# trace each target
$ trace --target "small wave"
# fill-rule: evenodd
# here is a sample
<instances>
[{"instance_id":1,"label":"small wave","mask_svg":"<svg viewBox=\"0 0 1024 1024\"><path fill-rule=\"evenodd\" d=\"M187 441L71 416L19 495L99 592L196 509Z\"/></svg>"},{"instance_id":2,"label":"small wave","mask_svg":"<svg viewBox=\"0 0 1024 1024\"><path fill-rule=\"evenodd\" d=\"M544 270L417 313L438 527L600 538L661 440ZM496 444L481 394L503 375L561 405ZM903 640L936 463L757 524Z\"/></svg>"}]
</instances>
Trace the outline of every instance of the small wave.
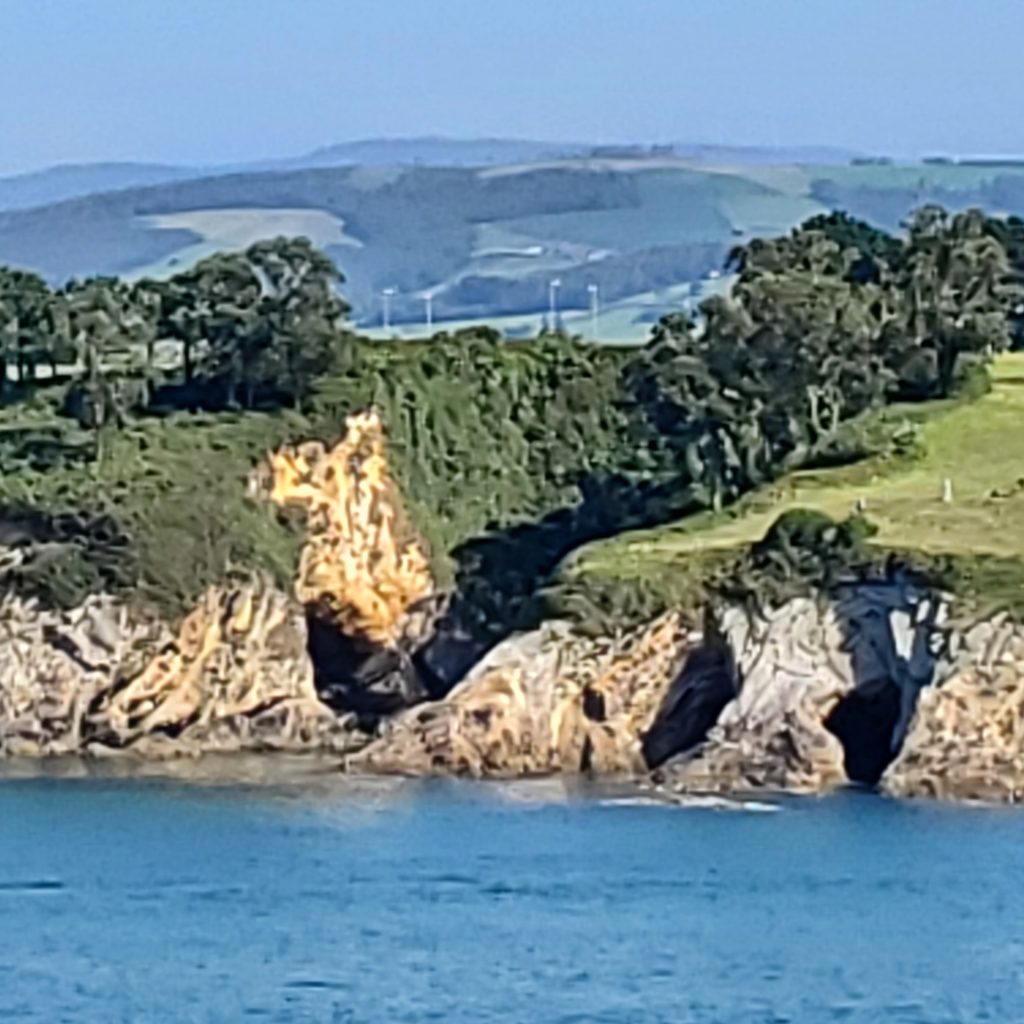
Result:
<instances>
[{"instance_id":1,"label":"small wave","mask_svg":"<svg viewBox=\"0 0 1024 1024\"><path fill-rule=\"evenodd\" d=\"M285 989L294 990L321 990L346 991L351 989L352 985L346 982L324 979L314 979L300 979L287 982L284 986Z\"/></svg>"},{"instance_id":2,"label":"small wave","mask_svg":"<svg viewBox=\"0 0 1024 1024\"><path fill-rule=\"evenodd\" d=\"M39 880L13 881L6 882L0 881L0 893L41 892L59 891L66 888L65 884L61 881L49 879L41 879Z\"/></svg>"},{"instance_id":3,"label":"small wave","mask_svg":"<svg viewBox=\"0 0 1024 1024\"><path fill-rule=\"evenodd\" d=\"M767 802L707 795L689 795L667 795L618 797L611 797L599 801L602 806L686 808L737 811L752 813L775 813L780 811L782 807Z\"/></svg>"}]
</instances>

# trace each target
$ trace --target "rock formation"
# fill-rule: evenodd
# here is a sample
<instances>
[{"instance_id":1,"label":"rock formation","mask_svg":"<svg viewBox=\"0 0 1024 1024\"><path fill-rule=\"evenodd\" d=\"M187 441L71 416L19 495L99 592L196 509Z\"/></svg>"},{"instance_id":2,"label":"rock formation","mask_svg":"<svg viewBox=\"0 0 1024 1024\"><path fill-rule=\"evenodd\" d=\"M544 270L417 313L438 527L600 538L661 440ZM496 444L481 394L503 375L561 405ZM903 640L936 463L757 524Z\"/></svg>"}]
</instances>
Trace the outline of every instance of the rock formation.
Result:
<instances>
[{"instance_id":1,"label":"rock formation","mask_svg":"<svg viewBox=\"0 0 1024 1024\"><path fill-rule=\"evenodd\" d=\"M94 596L72 612L47 610L8 594L0 604L0 753L36 756L119 750L155 755L265 749L353 749L366 740L346 710L387 712L426 697L410 664L410 653L431 628L438 604L425 547L406 519L398 491L388 471L380 419L372 412L350 417L344 438L331 450L315 442L275 453L253 479L278 504L304 508L308 531L292 599L261 578L208 590L174 635L161 622L142 619L107 597Z\"/></svg>"},{"instance_id":2,"label":"rock formation","mask_svg":"<svg viewBox=\"0 0 1024 1024\"><path fill-rule=\"evenodd\" d=\"M0 602L0 623L5 654L0 682L0 753L29 757L128 750L152 757L263 749L344 749L353 743L352 729L318 700L307 653L304 616L286 596L261 579L209 591L173 637L160 622L135 619L127 609L100 595L70 613L46 611L11 596Z\"/></svg>"},{"instance_id":3,"label":"rock formation","mask_svg":"<svg viewBox=\"0 0 1024 1024\"><path fill-rule=\"evenodd\" d=\"M642 743L694 643L693 636L678 616L669 614L645 629L615 638L592 640L574 634L566 623L550 622L537 631L511 638L492 650L444 700L414 708L387 725L384 735L349 763L355 769L418 774L443 773L501 777L559 772L635 773L646 769Z\"/></svg>"},{"instance_id":4,"label":"rock formation","mask_svg":"<svg viewBox=\"0 0 1024 1024\"><path fill-rule=\"evenodd\" d=\"M959 668L948 679L922 692L911 727L900 754L883 777L883 788L892 795L1014 803L1024 801L1024 626L1014 624L1002 615L959 633L954 655Z\"/></svg>"},{"instance_id":5,"label":"rock formation","mask_svg":"<svg viewBox=\"0 0 1024 1024\"><path fill-rule=\"evenodd\" d=\"M102 693L88 716L89 741L118 746L144 747L151 753L169 736L173 751L212 751L267 749L343 749L352 743L351 729L318 698L308 655L304 615L291 600L265 581L256 580L237 587L210 589L183 622L176 638L155 655L140 673Z\"/></svg>"},{"instance_id":6,"label":"rock formation","mask_svg":"<svg viewBox=\"0 0 1024 1024\"><path fill-rule=\"evenodd\" d=\"M386 459L383 426L377 413L370 411L348 417L344 438L331 449L315 441L273 453L253 483L277 505L300 507L306 515L306 534L294 594L308 611L318 688L341 707L386 714L427 697L412 664L411 654L430 635L442 598L436 590L425 545L409 521Z\"/></svg>"},{"instance_id":7,"label":"rock formation","mask_svg":"<svg viewBox=\"0 0 1024 1024\"><path fill-rule=\"evenodd\" d=\"M622 637L596 640L575 635L567 624L554 622L500 644L444 699L410 709L385 724L382 736L349 761L353 770L504 777L555 772L645 775L652 768L657 786L674 792L713 793L759 790L819 793L852 783L879 784L893 794L1005 800L1024 800L1024 629L997 618L962 633L947 622L947 600L900 579L848 584L814 598L793 598L772 609L727 606L703 635L672 615Z\"/></svg>"},{"instance_id":8,"label":"rock formation","mask_svg":"<svg viewBox=\"0 0 1024 1024\"><path fill-rule=\"evenodd\" d=\"M774 609L761 612L733 606L723 613L721 627L738 665L739 693L725 708L703 744L664 773L668 786L679 791L722 791L761 788L816 793L853 781L875 783L899 749L920 690L932 682L938 662L942 605L906 584L887 583L842 587L831 598L795 598Z\"/></svg>"},{"instance_id":9,"label":"rock formation","mask_svg":"<svg viewBox=\"0 0 1024 1024\"><path fill-rule=\"evenodd\" d=\"M275 504L298 506L306 511L306 537L294 590L299 601L335 623L340 633L379 646L392 646L423 631L424 623L414 615L435 592L426 546L410 524L386 460L382 422L374 411L348 417L344 438L330 450L317 441L282 449L268 457L272 483L269 496Z\"/></svg>"},{"instance_id":10,"label":"rock formation","mask_svg":"<svg viewBox=\"0 0 1024 1024\"><path fill-rule=\"evenodd\" d=\"M90 597L83 605L68 612L41 609L36 603L8 594L0 602L0 755L43 756L77 753L83 749L89 729L86 720L95 699L115 685L120 675L140 671L150 653L172 639L161 624L132 620L124 607L103 596Z\"/></svg>"}]
</instances>

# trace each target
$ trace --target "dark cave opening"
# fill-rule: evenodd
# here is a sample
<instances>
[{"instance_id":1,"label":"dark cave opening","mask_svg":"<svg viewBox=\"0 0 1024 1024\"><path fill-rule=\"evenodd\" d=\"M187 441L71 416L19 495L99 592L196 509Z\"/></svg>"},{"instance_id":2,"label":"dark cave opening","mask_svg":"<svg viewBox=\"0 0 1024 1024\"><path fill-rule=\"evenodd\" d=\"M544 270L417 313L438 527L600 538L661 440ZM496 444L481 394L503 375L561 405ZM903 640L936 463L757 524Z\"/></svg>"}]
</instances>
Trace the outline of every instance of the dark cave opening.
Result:
<instances>
[{"instance_id":1,"label":"dark cave opening","mask_svg":"<svg viewBox=\"0 0 1024 1024\"><path fill-rule=\"evenodd\" d=\"M826 728L839 739L844 749L844 764L847 776L853 782L872 787L877 785L899 751L894 745L893 738L901 714L901 695L897 685L889 681L877 686L857 688L840 700L824 722Z\"/></svg>"}]
</instances>

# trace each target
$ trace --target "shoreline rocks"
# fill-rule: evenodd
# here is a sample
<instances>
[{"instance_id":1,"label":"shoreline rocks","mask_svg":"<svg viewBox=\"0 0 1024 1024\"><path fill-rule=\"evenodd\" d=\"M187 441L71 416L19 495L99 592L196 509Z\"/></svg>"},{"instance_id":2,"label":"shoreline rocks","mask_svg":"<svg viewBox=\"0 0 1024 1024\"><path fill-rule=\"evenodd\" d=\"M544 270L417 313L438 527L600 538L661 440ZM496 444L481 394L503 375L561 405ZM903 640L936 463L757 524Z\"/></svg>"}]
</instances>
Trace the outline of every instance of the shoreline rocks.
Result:
<instances>
[{"instance_id":1,"label":"shoreline rocks","mask_svg":"<svg viewBox=\"0 0 1024 1024\"><path fill-rule=\"evenodd\" d=\"M332 448L313 442L273 453L253 474L251 491L306 513L306 535L293 596L261 577L209 589L176 631L100 594L67 612L47 610L11 594L0 597L0 756L39 758L126 753L157 759L213 753L272 751L334 753L350 772L507 778L561 774L652 780L666 796L775 791L821 793L855 782L896 796L1016 802L1024 800L1024 628L999 615L965 628L949 623L949 596L924 592L907 579L852 580L812 597L791 597L769 608L734 605L709 610L702 628L671 612L641 628L599 638L581 636L567 622L549 621L533 632L511 636L486 653L453 685L423 668L425 650L451 638L439 627L448 597L436 586L423 540L410 525L388 466L381 420L372 411L349 417L345 436Z\"/></svg>"},{"instance_id":2,"label":"shoreline rocks","mask_svg":"<svg viewBox=\"0 0 1024 1024\"><path fill-rule=\"evenodd\" d=\"M646 770L642 745L667 691L696 640L677 615L667 615L644 629L620 637L595 640L575 635L565 622L550 622L534 632L512 637L492 650L445 699L415 707L388 722L381 737L347 763L351 769L386 773L467 775L474 777L502 777L555 773L635 774Z\"/></svg>"},{"instance_id":3,"label":"shoreline rocks","mask_svg":"<svg viewBox=\"0 0 1024 1024\"><path fill-rule=\"evenodd\" d=\"M922 691L910 730L900 752L883 779L883 790L893 796L1008 803L1024 802L1024 627L999 616L956 635L959 647L956 670L940 684Z\"/></svg>"},{"instance_id":4,"label":"shoreline rocks","mask_svg":"<svg viewBox=\"0 0 1024 1024\"><path fill-rule=\"evenodd\" d=\"M136 618L110 598L96 596L70 612L48 611L9 595L0 600L0 756L39 758L128 754L151 759L266 751L333 754L353 773L509 778L561 774L647 779L668 797L762 792L825 793L855 782L897 797L1016 803L1024 800L1024 627L999 616L964 629L948 624L945 600L900 583L849 584L826 598L795 598L765 612L730 606L704 631L672 614L616 637L579 636L566 622L552 622L498 644L445 699L421 703L379 720L374 737L355 713L335 710L317 688L303 608L259 577L230 587L212 588L174 634L161 622Z\"/></svg>"},{"instance_id":5,"label":"shoreline rocks","mask_svg":"<svg viewBox=\"0 0 1024 1024\"><path fill-rule=\"evenodd\" d=\"M42 757L78 754L101 756L122 751L155 758L256 750L346 750L352 745L354 732L348 720L333 713L317 696L307 652L303 611L265 580L255 579L245 584L209 590L173 636L162 623L134 621L127 609L104 597L93 598L71 613L45 611L10 596L0 602L0 635L5 655L0 676L0 755Z\"/></svg>"},{"instance_id":6,"label":"shoreline rocks","mask_svg":"<svg viewBox=\"0 0 1024 1024\"><path fill-rule=\"evenodd\" d=\"M738 696L726 706L704 743L665 772L670 787L679 792L718 792L744 788L821 792L853 782L875 785L902 742L920 690L933 681L942 644L937 623L943 616L942 600L927 597L908 584L893 582L844 586L826 598L794 598L776 608L762 611L735 607L724 610L720 626L737 661L740 682Z\"/></svg>"}]
</instances>

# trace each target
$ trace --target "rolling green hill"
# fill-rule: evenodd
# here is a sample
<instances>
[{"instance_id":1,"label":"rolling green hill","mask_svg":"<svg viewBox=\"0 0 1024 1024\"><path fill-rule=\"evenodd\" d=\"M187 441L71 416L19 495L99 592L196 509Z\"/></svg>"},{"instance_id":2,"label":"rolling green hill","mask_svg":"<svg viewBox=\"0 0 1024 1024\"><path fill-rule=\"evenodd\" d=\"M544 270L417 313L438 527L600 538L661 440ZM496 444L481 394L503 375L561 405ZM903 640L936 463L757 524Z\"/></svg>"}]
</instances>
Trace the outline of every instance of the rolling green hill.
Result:
<instances>
[{"instance_id":1,"label":"rolling green hill","mask_svg":"<svg viewBox=\"0 0 1024 1024\"><path fill-rule=\"evenodd\" d=\"M217 249L242 247L261 237L303 233L325 248L349 278L345 290L361 327L381 327L383 289L393 289L391 325L422 325L426 292L433 294L434 321L492 320L519 334L533 327L548 306L550 281L560 280L559 305L569 326L590 333L589 285L599 287L602 309L598 330L602 340L629 341L645 336L653 320L689 300L710 282L732 245L748 237L781 233L815 213L836 207L891 229L915 206L934 200L954 209L977 205L996 212L1024 212L1024 165L932 162L912 165L854 164L704 163L651 155L564 159L504 166L353 166L250 172L162 183L75 198L37 208L0 212L0 262L37 270L53 282L94 274L167 275Z\"/></svg>"}]
</instances>

